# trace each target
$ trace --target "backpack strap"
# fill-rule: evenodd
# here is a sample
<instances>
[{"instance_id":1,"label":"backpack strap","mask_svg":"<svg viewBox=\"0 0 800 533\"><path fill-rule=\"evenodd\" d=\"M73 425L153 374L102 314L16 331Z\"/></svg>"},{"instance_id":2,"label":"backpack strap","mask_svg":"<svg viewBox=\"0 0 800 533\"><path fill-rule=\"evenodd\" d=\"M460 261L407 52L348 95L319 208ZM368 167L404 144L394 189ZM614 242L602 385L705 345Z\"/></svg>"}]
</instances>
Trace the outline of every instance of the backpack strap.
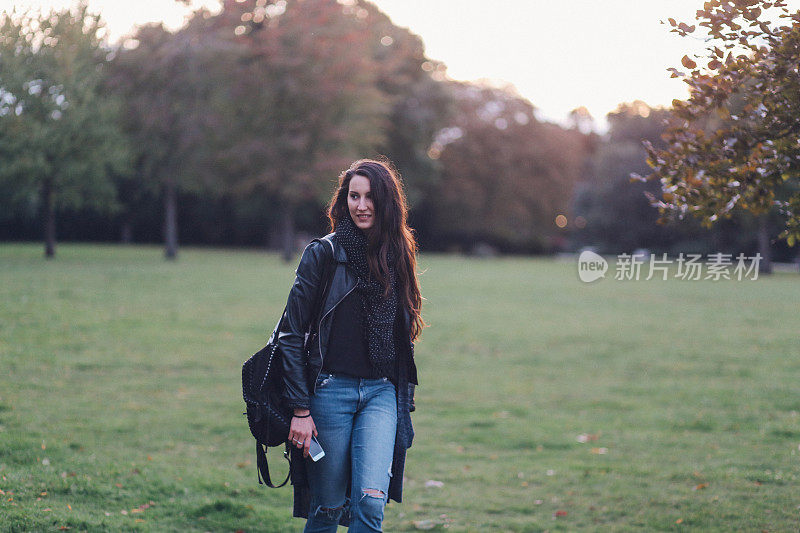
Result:
<instances>
[{"instance_id":1,"label":"backpack strap","mask_svg":"<svg viewBox=\"0 0 800 533\"><path fill-rule=\"evenodd\" d=\"M256 446L257 468L259 484L265 484L272 488L279 488L285 485L289 480L291 472L291 461L288 441L286 444L286 448L284 452L284 456L289 464L289 470L286 478L282 483L277 486L273 484L270 476L268 463L267 460L267 449L260 443L256 440Z\"/></svg>"},{"instance_id":2,"label":"backpack strap","mask_svg":"<svg viewBox=\"0 0 800 533\"><path fill-rule=\"evenodd\" d=\"M307 332L308 334L315 329L321 314L321 308L326 298L329 291L336 263L335 258L335 251L333 243L326 237L320 238L314 238L311 242L319 241L327 244L326 248L330 248L330 257L326 260L321 279L324 282L318 288L313 307L316 312ZM282 314L271 335L268 342L271 342L277 339L283 329L286 318L286 312L288 307L284 307Z\"/></svg>"},{"instance_id":3,"label":"backpack strap","mask_svg":"<svg viewBox=\"0 0 800 533\"><path fill-rule=\"evenodd\" d=\"M306 342L310 337L310 333L317 329L322 312L322 307L329 292L336 263L335 258L335 250L333 244L327 237L320 238L316 238L311 242L320 241L328 245L323 244L326 248L330 248L330 255L326 260L321 279L323 282L318 289L313 309L316 311L312 322L309 328L309 334L306 338ZM265 484L272 488L278 488L284 486L290 479L292 468L289 443L285 443L284 457L289 464L289 470L286 478L282 483L277 486L273 484L271 479L267 457L268 448L256 441L256 452L258 479L259 484ZM284 312L277 326L275 331L280 331L282 325L284 320L286 310L284 308Z\"/></svg>"},{"instance_id":4,"label":"backpack strap","mask_svg":"<svg viewBox=\"0 0 800 533\"><path fill-rule=\"evenodd\" d=\"M336 263L334 246L330 239L327 237L313 239L312 242L317 241L322 242L325 247L330 249L330 254L326 261L321 278L322 283L318 289L314 305L315 315L309 327L309 334L317 329L322 313L324 304L332 284L332 278L335 271L335 267Z\"/></svg>"}]
</instances>

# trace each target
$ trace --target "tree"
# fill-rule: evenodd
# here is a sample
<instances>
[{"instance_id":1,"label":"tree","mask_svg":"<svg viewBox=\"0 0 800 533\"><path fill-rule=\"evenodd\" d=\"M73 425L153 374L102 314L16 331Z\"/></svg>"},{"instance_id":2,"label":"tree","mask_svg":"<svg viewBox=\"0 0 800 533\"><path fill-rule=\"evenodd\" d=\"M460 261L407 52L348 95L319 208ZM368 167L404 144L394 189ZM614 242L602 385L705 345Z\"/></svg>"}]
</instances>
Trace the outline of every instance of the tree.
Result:
<instances>
[{"instance_id":1,"label":"tree","mask_svg":"<svg viewBox=\"0 0 800 533\"><path fill-rule=\"evenodd\" d=\"M588 149L587 136L575 130L566 130L553 124L539 122L535 116L533 106L510 87L497 87L467 83L448 82L456 108L452 122L439 132L429 151L430 157L439 159L442 167L442 177L434 192L436 200L435 231L441 243L448 240L469 246L479 240L508 250L543 251L559 238L560 231L555 222L556 216L567 213L574 186L580 179Z\"/></svg>"},{"instance_id":2,"label":"tree","mask_svg":"<svg viewBox=\"0 0 800 533\"><path fill-rule=\"evenodd\" d=\"M397 26L371 2L360 1L346 8L357 15L367 13L370 19L368 27L370 34L369 48L376 67L376 86L387 99L390 107L389 118L385 128L386 136L378 151L387 155L402 173L405 191L409 200L412 224L419 237L427 233L437 201L434 192L441 173L440 160L430 157L428 152L437 132L448 124L454 110L454 102L449 93L444 74L446 69L444 64L426 57L423 40L405 28Z\"/></svg>"},{"instance_id":3,"label":"tree","mask_svg":"<svg viewBox=\"0 0 800 533\"><path fill-rule=\"evenodd\" d=\"M159 194L163 200L165 257L169 259L176 258L178 250L178 193L188 191L213 192L221 187L222 180L217 148L221 140L226 90L230 82L238 51L227 41L218 37L205 11L198 11L184 28L173 34L159 25L142 26L137 32L130 47L119 50L113 62L107 86L124 100L123 125L135 149L135 165L138 187L129 180L124 184L131 194ZM128 203L136 201L133 196L126 199Z\"/></svg>"},{"instance_id":4,"label":"tree","mask_svg":"<svg viewBox=\"0 0 800 533\"><path fill-rule=\"evenodd\" d=\"M663 122L670 111L660 108L653 108L641 101L621 104L607 116L610 131L590 157L585 179L576 190L572 212L577 222L571 237L575 248L587 245L598 246L602 251L618 253L644 247L662 250L668 246L672 237L677 237L677 228L662 227L655 223L659 212L650 206L644 192L656 192L658 183L631 183L629 176L631 172L643 172L647 170L645 151L642 146L642 140L649 140L660 146L659 137L664 130Z\"/></svg>"},{"instance_id":5,"label":"tree","mask_svg":"<svg viewBox=\"0 0 800 533\"><path fill-rule=\"evenodd\" d=\"M55 256L56 214L60 209L88 207L104 210L114 209L116 192L111 174L126 174L129 162L126 142L117 124L118 103L102 91L102 82L108 63L107 52L101 45L99 33L103 26L98 15L89 14L86 2L81 2L73 10L53 11L45 15L30 12L2 14L0 20L0 181L17 197L38 196L38 208L42 216L46 258Z\"/></svg>"},{"instance_id":6,"label":"tree","mask_svg":"<svg viewBox=\"0 0 800 533\"><path fill-rule=\"evenodd\" d=\"M223 11L214 19L219 31L226 32L243 50L236 73L231 79L226 139L223 143L224 158L233 189L240 194L265 194L279 201L284 257L288 262L294 251L294 229L296 213L303 203L322 205L329 199L336 175L355 158L373 153L382 141L387 113L387 102L375 85L376 66L369 50L370 13L365 10L354 11L334 0L289 0L266 4L262 0L225 1Z\"/></svg>"},{"instance_id":7,"label":"tree","mask_svg":"<svg viewBox=\"0 0 800 533\"><path fill-rule=\"evenodd\" d=\"M660 180L661 198L651 197L651 203L659 208L662 222L690 214L700 217L704 226L709 227L721 218L730 218L735 209L744 209L760 216L776 205L785 217L785 227L780 235L792 247L800 235L800 91L797 63L800 56L800 10L791 13L783 0L709 0L697 14L697 25L669 20L672 30L682 36L694 33L698 26L707 29L709 41L705 66L685 55L681 63L688 73L672 68L672 77L681 77L690 86L690 96L686 101L674 100L670 125L664 135L666 148L658 148L650 143L645 144L652 173L641 179Z\"/></svg>"}]
</instances>

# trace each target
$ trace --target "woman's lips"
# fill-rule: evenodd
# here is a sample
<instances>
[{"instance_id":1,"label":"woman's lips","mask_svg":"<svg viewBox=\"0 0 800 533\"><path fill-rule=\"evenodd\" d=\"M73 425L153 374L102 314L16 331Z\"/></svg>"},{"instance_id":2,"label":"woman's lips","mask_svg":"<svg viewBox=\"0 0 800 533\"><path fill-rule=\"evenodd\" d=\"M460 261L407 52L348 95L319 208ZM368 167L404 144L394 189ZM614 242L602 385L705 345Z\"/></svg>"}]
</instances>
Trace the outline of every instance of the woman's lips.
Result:
<instances>
[{"instance_id":1,"label":"woman's lips","mask_svg":"<svg viewBox=\"0 0 800 533\"><path fill-rule=\"evenodd\" d=\"M358 218L362 220L365 220L370 218L372 216L370 215L357 215Z\"/></svg>"}]
</instances>

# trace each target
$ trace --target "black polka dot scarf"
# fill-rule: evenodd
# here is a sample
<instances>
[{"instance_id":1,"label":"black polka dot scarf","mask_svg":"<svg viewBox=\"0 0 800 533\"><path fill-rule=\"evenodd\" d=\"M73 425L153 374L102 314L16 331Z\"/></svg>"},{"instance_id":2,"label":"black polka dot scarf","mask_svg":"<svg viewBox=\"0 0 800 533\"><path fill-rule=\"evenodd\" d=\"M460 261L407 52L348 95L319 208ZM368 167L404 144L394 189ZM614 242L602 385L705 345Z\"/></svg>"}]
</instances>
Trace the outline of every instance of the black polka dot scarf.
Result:
<instances>
[{"instance_id":1,"label":"black polka dot scarf","mask_svg":"<svg viewBox=\"0 0 800 533\"><path fill-rule=\"evenodd\" d=\"M349 215L339 220L335 229L335 240L345 248L348 264L356 272L358 279L356 289L361 295L362 314L365 321L364 333L366 337L369 357L377 376L391 376L394 367L395 353L393 330L398 304L396 278L393 255L390 250L387 260L391 285L389 298L383 299L384 286L372 276L366 259L367 238L361 229L357 227Z\"/></svg>"}]
</instances>

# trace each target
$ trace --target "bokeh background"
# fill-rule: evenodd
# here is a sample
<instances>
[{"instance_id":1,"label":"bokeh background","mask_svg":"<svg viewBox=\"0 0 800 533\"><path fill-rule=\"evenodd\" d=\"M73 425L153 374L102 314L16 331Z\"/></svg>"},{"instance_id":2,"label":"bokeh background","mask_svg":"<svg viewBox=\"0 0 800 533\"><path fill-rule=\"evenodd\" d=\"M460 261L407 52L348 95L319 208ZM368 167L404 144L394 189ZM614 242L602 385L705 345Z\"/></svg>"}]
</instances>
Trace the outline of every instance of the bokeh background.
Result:
<instances>
[{"instance_id":1,"label":"bokeh background","mask_svg":"<svg viewBox=\"0 0 800 533\"><path fill-rule=\"evenodd\" d=\"M328 230L324 210L340 173L356 158L386 155L403 176L417 238L426 327L414 350L420 376L403 501L386 506L386 531L796 531L800 443L798 249L784 234L792 219L784 203L798 190L800 14L797 2L608 0L561 3L515 0L148 0L24 0L0 3L0 531L299 531L303 522L291 518L291 490L259 487L239 386L241 363L265 343L286 301L300 249ZM681 161L697 163L696 132L680 125L690 118L721 141L725 158L702 181L699 171L676 185L651 172L668 149L680 179ZM762 255L748 279L684 278L677 269L680 254ZM709 193L703 218L662 216L687 184ZM586 284L579 279L577 256L592 250L610 263L605 277ZM708 63L698 57L742 33L752 48ZM641 279L614 279L623 252L644 261ZM702 104L720 93L727 115L700 117ZM650 257L670 260L668 275L645 280ZM766 77L744 79L734 98L724 91L738 71ZM275 479L286 472L279 453L269 452ZM741 203L725 196L741 185Z\"/></svg>"},{"instance_id":2,"label":"bokeh background","mask_svg":"<svg viewBox=\"0 0 800 533\"><path fill-rule=\"evenodd\" d=\"M384 154L394 161L404 178L411 207L411 220L423 250L550 254L590 247L609 255L644 248L657 253L761 252L769 271L769 259L791 263L798 253L777 238L783 225L778 207L754 217L743 209L709 229L690 217L662 226L645 193L662 194L660 181L632 182L631 173L648 175L643 140L661 149L672 100L687 98L687 84L666 72L685 55L701 51L709 39L677 36L668 19L693 18L698 2L687 0L670 4L576 2L564 7L538 2L510 2L494 7L482 2L317 2L217 1L88 2L48 30L44 25L48 12L72 5L66 0L14 2L17 13L39 10L43 25L19 38L43 43L24 65L4 62L4 79L15 79L25 99L8 87L4 93L3 192L0 198L0 239L63 241L165 243L168 256L175 256L179 244L281 248L287 258L313 236L327 231L323 210L340 171L356 158Z\"/></svg>"}]
</instances>

